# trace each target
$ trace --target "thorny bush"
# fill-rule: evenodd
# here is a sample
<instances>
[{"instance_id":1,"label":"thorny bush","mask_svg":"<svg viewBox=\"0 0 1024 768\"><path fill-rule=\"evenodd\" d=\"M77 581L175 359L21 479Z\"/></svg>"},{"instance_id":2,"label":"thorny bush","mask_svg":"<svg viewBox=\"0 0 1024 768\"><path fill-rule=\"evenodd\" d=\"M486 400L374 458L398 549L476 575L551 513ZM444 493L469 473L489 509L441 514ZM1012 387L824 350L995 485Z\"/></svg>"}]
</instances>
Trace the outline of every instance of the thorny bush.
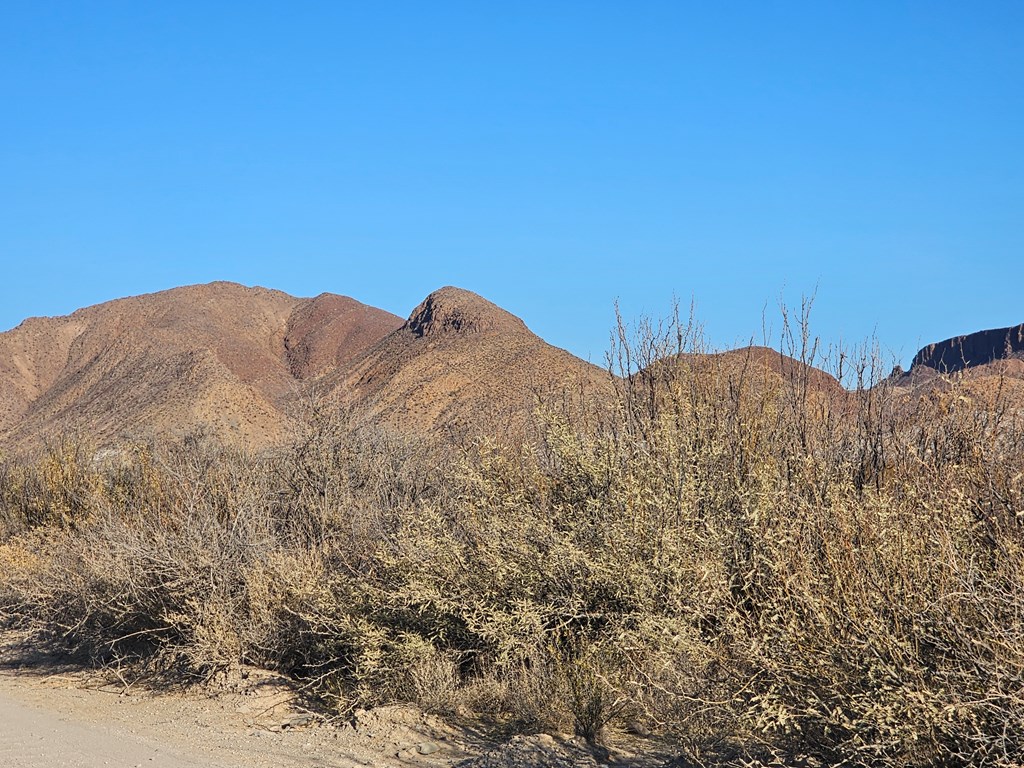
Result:
<instances>
[{"instance_id":1,"label":"thorny bush","mask_svg":"<svg viewBox=\"0 0 1024 768\"><path fill-rule=\"evenodd\" d=\"M542 439L511 449L482 440L461 448L367 424L321 403L289 446L260 457L229 449L201 435L174 444L121 446L98 453L70 440L54 446L34 464L7 462L0 467L1 616L52 645L104 664L131 664L143 672L208 676L240 662L278 668L306 682L309 691L340 711L383 701L409 700L429 709L503 719L520 729L567 728L596 741L610 728L635 720L676 741L683 764L1011 766L1024 761L1024 440L1019 397L1006 382L941 381L922 396L881 376L877 356L866 353L821 355L803 314L783 320L782 352L757 349L712 355L692 320L620 328L609 359L608 407L584 414L561 401L536 404ZM811 366L830 368L848 387L841 388Z\"/></svg>"}]
</instances>

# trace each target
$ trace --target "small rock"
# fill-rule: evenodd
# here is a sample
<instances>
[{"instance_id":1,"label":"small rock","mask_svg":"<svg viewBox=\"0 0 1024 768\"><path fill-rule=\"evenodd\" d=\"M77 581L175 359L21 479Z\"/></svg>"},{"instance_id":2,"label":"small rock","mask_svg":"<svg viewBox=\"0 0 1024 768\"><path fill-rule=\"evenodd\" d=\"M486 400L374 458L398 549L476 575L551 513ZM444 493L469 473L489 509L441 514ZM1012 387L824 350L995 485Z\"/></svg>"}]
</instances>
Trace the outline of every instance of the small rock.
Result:
<instances>
[{"instance_id":1,"label":"small rock","mask_svg":"<svg viewBox=\"0 0 1024 768\"><path fill-rule=\"evenodd\" d=\"M626 731L631 734L646 738L647 737L651 736L651 731L642 723L636 721L632 721L626 727Z\"/></svg>"},{"instance_id":2,"label":"small rock","mask_svg":"<svg viewBox=\"0 0 1024 768\"><path fill-rule=\"evenodd\" d=\"M307 725L313 720L313 715L309 714L302 714L290 718L281 724L281 728L283 729L299 727Z\"/></svg>"},{"instance_id":3,"label":"small rock","mask_svg":"<svg viewBox=\"0 0 1024 768\"><path fill-rule=\"evenodd\" d=\"M436 753L440 750L440 746L432 742L423 742L417 745L417 751L422 755L428 755Z\"/></svg>"}]
</instances>

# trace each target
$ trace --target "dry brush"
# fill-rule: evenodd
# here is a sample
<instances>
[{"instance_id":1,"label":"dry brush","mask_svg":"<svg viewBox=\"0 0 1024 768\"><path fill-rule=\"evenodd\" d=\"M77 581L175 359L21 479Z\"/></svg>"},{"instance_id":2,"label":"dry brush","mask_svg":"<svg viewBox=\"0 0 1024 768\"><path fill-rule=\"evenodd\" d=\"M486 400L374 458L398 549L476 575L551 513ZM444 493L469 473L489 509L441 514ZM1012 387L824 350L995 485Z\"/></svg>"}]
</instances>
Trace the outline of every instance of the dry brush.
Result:
<instances>
[{"instance_id":1,"label":"dry brush","mask_svg":"<svg viewBox=\"0 0 1024 768\"><path fill-rule=\"evenodd\" d=\"M339 711L399 699L439 711L482 717L519 729L572 728L590 740L632 721L670 738L688 764L1015 765L1024 758L1024 576L1021 528L1024 445L1020 406L1002 394L970 391L956 381L926 397L910 396L882 378L871 354L822 359L802 315L782 335L787 356L757 352L708 355L695 324L674 319L621 332L609 358L615 400L584 418L564 401L538 404L539 441L513 448L483 442L456 447L367 425L327 407L316 407L290 445L270 455L246 456L198 435L174 445L133 445L99 454L71 441L54 447L34 465L7 462L0 470L0 612L47 644L101 664L129 666L139 674L208 677L242 662L276 668L303 680L310 695ZM812 365L831 366L851 387L827 386Z\"/></svg>"}]
</instances>

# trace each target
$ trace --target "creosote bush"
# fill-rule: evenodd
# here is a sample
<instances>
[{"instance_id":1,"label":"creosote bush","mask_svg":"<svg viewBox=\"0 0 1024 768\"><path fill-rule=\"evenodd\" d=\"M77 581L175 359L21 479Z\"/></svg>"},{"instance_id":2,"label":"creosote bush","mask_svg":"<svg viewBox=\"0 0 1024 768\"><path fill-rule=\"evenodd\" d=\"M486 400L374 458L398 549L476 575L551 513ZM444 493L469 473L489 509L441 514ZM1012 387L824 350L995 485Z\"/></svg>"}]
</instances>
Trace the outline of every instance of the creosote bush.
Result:
<instances>
[{"instance_id":1,"label":"creosote bush","mask_svg":"<svg viewBox=\"0 0 1024 768\"><path fill-rule=\"evenodd\" d=\"M631 331L622 324L608 360L615 396L605 409L585 414L561 401L537 404L542 438L514 449L483 441L457 447L368 425L321 403L288 447L263 457L246 455L198 435L175 444L126 446L99 454L69 442L53 447L37 463L0 465L0 612L41 640L99 663L132 665L142 673L208 676L243 662L291 673L338 712L389 701L410 701L432 711L495 719L517 729L569 729L594 742L630 720L670 738L690 765L1017 765L1024 759L1024 435L1020 405L1006 389L957 378L920 396L894 386L871 353L822 355L801 315L784 318L782 349L708 354L696 324L675 318ZM850 387L843 390L810 366L828 367Z\"/></svg>"}]
</instances>

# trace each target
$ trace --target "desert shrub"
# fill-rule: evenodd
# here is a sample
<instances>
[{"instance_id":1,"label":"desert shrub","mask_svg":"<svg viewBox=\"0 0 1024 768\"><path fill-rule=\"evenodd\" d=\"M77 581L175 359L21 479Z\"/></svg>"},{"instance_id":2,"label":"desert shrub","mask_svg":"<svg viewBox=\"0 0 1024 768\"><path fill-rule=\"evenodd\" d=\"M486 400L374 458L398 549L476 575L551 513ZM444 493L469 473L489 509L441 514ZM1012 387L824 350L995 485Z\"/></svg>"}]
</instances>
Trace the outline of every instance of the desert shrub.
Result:
<instances>
[{"instance_id":1,"label":"desert shrub","mask_svg":"<svg viewBox=\"0 0 1024 768\"><path fill-rule=\"evenodd\" d=\"M1022 411L1008 389L951 377L924 397L896 387L870 350L823 354L808 329L807 309L783 321L781 353L762 349L711 355L695 322L678 318L619 330L608 363L614 399L589 412L566 399L537 403L537 439L516 447L484 441L448 445L362 422L334 406L314 405L290 446L267 456L249 456L197 435L175 444L124 446L113 460L99 462L69 444L32 467L7 462L0 470L2 524L0 612L55 644L108 664L134 659L150 669L205 676L238 662L264 665L294 674L312 695L341 712L389 701L412 701L431 711L487 716L519 730L566 728L594 741L629 720L671 737L691 764L1014 765L1024 758L1024 547L1021 540L1024 449ZM849 387L830 385L811 365L832 369Z\"/></svg>"},{"instance_id":2,"label":"desert shrub","mask_svg":"<svg viewBox=\"0 0 1024 768\"><path fill-rule=\"evenodd\" d=\"M57 646L101 663L144 661L150 670L204 676L241 662L288 670L329 687L341 669L352 671L351 682L370 677L376 636L395 646L386 630L360 616L370 592L359 579L385 533L394 527L398 507L425 491L426 449L422 443L378 430L352 429L335 414L310 422L305 433L286 451L257 457L224 447L200 432L172 443L121 446L112 460L84 462L85 449L70 449L56 458L51 451L36 465L10 465L0 479L0 497L15 499L6 551L13 565L0 586L0 598L9 615ZM42 481L53 476L74 479L53 487L76 490L74 514L52 501L56 494ZM425 666L404 648L403 664L424 677ZM50 468L59 460L71 463L56 473ZM400 690L388 680L381 693ZM47 516L30 515L35 509L52 510Z\"/></svg>"},{"instance_id":3,"label":"desert shrub","mask_svg":"<svg viewBox=\"0 0 1024 768\"><path fill-rule=\"evenodd\" d=\"M674 698L715 714L714 732L733 736L726 749L707 741L720 755L741 754L754 761L921 765L1015 762L1021 755L1017 734L1022 702L1012 681L1020 679L1020 530L1014 507L1021 460L1019 414L1007 400L981 398L957 381L935 400L916 402L874 378L850 394L816 391L802 365L784 376L759 379L752 359L734 363L666 354L672 335L652 347L656 363L651 374L623 377L623 387L640 389L624 397L626 444L656 455L665 450L654 476L677 479L676 503L667 508L700 515L713 545L684 555L688 568L700 563L729 594L711 592L700 599L714 622L688 620L719 652L725 675L715 695L677 687ZM642 508L657 496L633 459L615 471L644 492L634 498ZM666 723L700 753L685 707ZM808 336L800 333L795 357L807 362ZM873 365L864 360L857 365L859 377ZM665 498L652 507L664 512Z\"/></svg>"},{"instance_id":4,"label":"desert shrub","mask_svg":"<svg viewBox=\"0 0 1024 768\"><path fill-rule=\"evenodd\" d=\"M48 443L37 462L29 463L6 460L0 463L0 530L8 536L20 531L40 526L71 527L82 521L88 514L97 491L98 475L93 468L93 453L88 443L69 437Z\"/></svg>"}]
</instances>

